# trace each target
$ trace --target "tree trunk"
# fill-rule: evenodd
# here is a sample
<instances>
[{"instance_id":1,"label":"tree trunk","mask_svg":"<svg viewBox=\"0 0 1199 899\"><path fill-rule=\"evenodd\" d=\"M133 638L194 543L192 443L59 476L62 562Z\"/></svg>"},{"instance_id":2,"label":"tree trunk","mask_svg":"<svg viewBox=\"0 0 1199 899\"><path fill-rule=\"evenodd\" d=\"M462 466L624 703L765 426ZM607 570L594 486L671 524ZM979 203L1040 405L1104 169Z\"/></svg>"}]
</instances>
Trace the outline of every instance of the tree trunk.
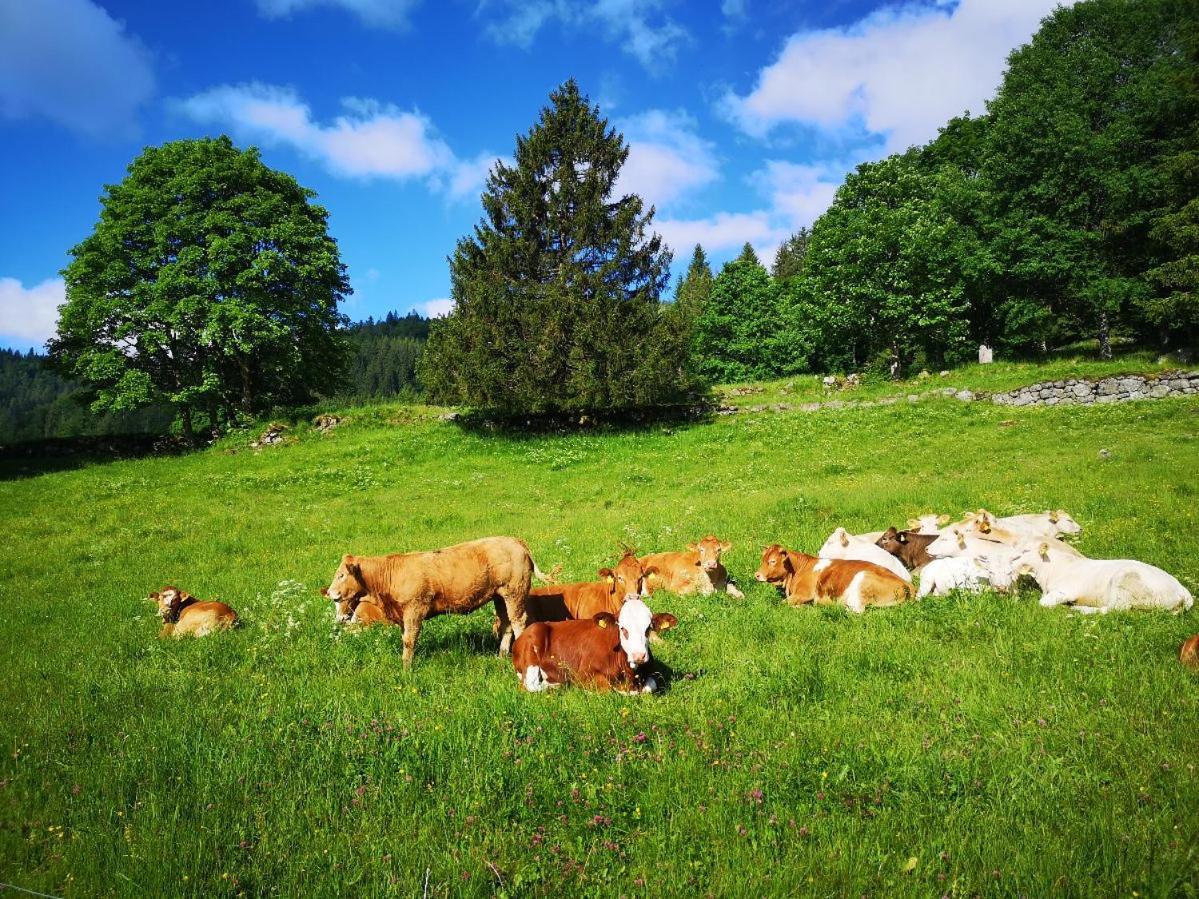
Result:
<instances>
[{"instance_id":1,"label":"tree trunk","mask_svg":"<svg viewBox=\"0 0 1199 899\"><path fill-rule=\"evenodd\" d=\"M251 375L249 365L243 360L239 360L242 382L242 395L241 402L242 412L248 416L252 415L253 407L253 396Z\"/></svg>"},{"instance_id":2,"label":"tree trunk","mask_svg":"<svg viewBox=\"0 0 1199 899\"><path fill-rule=\"evenodd\" d=\"M209 428L211 439L216 440L220 435L220 428L219 419L218 400L214 397L209 400L208 406L209 418Z\"/></svg>"},{"instance_id":3,"label":"tree trunk","mask_svg":"<svg viewBox=\"0 0 1199 899\"><path fill-rule=\"evenodd\" d=\"M190 406L184 406L181 410L181 414L183 435L190 445L195 446L196 442L192 420L192 412Z\"/></svg>"},{"instance_id":4,"label":"tree trunk","mask_svg":"<svg viewBox=\"0 0 1199 899\"><path fill-rule=\"evenodd\" d=\"M1099 354L1101 359L1109 361L1112 357L1112 351L1110 341L1110 326L1108 314L1106 310L1100 312L1098 337L1099 343Z\"/></svg>"}]
</instances>

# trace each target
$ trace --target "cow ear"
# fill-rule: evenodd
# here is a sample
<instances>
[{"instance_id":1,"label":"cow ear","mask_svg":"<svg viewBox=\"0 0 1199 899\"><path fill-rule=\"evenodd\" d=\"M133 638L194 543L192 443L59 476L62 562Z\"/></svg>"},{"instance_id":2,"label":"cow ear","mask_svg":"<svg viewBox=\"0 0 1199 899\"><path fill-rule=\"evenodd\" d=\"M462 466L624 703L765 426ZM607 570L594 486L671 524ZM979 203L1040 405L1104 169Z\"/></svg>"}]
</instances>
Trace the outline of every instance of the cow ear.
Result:
<instances>
[{"instance_id":1,"label":"cow ear","mask_svg":"<svg viewBox=\"0 0 1199 899\"><path fill-rule=\"evenodd\" d=\"M655 575L659 573L658 567L652 565L643 568L643 576L647 577L651 575Z\"/></svg>"},{"instance_id":2,"label":"cow ear","mask_svg":"<svg viewBox=\"0 0 1199 899\"><path fill-rule=\"evenodd\" d=\"M325 587L321 587L319 590L320 595L327 598L328 596L328 589Z\"/></svg>"},{"instance_id":3,"label":"cow ear","mask_svg":"<svg viewBox=\"0 0 1199 899\"><path fill-rule=\"evenodd\" d=\"M790 572L794 572L794 565L789 552L783 552L783 566L786 571Z\"/></svg>"},{"instance_id":4,"label":"cow ear","mask_svg":"<svg viewBox=\"0 0 1199 899\"><path fill-rule=\"evenodd\" d=\"M347 567L347 569L359 582L363 582L362 572L360 566L357 562L351 562Z\"/></svg>"},{"instance_id":5,"label":"cow ear","mask_svg":"<svg viewBox=\"0 0 1199 899\"><path fill-rule=\"evenodd\" d=\"M948 523L950 520L950 516L945 514L936 516L936 520L937 524L942 525Z\"/></svg>"},{"instance_id":6,"label":"cow ear","mask_svg":"<svg viewBox=\"0 0 1199 899\"><path fill-rule=\"evenodd\" d=\"M920 527L921 523L919 519L908 518L907 523L909 528L916 528Z\"/></svg>"},{"instance_id":7,"label":"cow ear","mask_svg":"<svg viewBox=\"0 0 1199 899\"><path fill-rule=\"evenodd\" d=\"M725 541L719 544L722 553L731 551L732 545L730 541Z\"/></svg>"},{"instance_id":8,"label":"cow ear","mask_svg":"<svg viewBox=\"0 0 1199 899\"><path fill-rule=\"evenodd\" d=\"M848 534L844 529L840 529L839 533L839 537L840 541L842 547L847 547L849 544Z\"/></svg>"},{"instance_id":9,"label":"cow ear","mask_svg":"<svg viewBox=\"0 0 1199 899\"><path fill-rule=\"evenodd\" d=\"M686 548L690 552L698 552L698 546L694 543L689 543Z\"/></svg>"},{"instance_id":10,"label":"cow ear","mask_svg":"<svg viewBox=\"0 0 1199 899\"><path fill-rule=\"evenodd\" d=\"M614 576L613 571L609 568L606 567L599 569L598 574L600 578L605 579L610 582L614 582Z\"/></svg>"},{"instance_id":11,"label":"cow ear","mask_svg":"<svg viewBox=\"0 0 1199 899\"><path fill-rule=\"evenodd\" d=\"M1050 511L1048 514L1048 518L1049 522L1055 524L1058 522L1060 513L1057 511Z\"/></svg>"},{"instance_id":12,"label":"cow ear","mask_svg":"<svg viewBox=\"0 0 1199 899\"><path fill-rule=\"evenodd\" d=\"M1038 552L1041 558L1048 560L1049 546L1048 542L1042 542L1038 548Z\"/></svg>"},{"instance_id":13,"label":"cow ear","mask_svg":"<svg viewBox=\"0 0 1199 899\"><path fill-rule=\"evenodd\" d=\"M678 619L673 615L669 613L660 613L652 616L651 623L651 629L655 631L662 631L678 626Z\"/></svg>"},{"instance_id":14,"label":"cow ear","mask_svg":"<svg viewBox=\"0 0 1199 899\"><path fill-rule=\"evenodd\" d=\"M978 525L978 530L982 533L991 533L991 526L986 518L980 518Z\"/></svg>"},{"instance_id":15,"label":"cow ear","mask_svg":"<svg viewBox=\"0 0 1199 899\"><path fill-rule=\"evenodd\" d=\"M148 594L147 599L156 602L160 600L161 594L159 591L154 591Z\"/></svg>"},{"instance_id":16,"label":"cow ear","mask_svg":"<svg viewBox=\"0 0 1199 899\"><path fill-rule=\"evenodd\" d=\"M593 619L596 625L601 628L605 628L616 625L616 618L610 613L605 612L595 615Z\"/></svg>"}]
</instances>

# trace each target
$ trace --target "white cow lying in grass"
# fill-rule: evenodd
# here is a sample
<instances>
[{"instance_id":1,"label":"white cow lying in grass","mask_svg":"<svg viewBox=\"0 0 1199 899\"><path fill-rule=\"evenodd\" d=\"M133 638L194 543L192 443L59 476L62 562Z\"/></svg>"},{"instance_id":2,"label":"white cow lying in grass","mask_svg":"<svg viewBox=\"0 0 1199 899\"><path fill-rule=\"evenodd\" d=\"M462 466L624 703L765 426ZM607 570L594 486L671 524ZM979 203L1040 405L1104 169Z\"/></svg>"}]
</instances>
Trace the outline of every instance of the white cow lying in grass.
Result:
<instances>
[{"instance_id":1,"label":"white cow lying in grass","mask_svg":"<svg viewBox=\"0 0 1199 899\"><path fill-rule=\"evenodd\" d=\"M987 562L980 558L960 556L937 558L927 564L919 571L919 588L917 597L922 598L928 595L944 596L953 590L976 592L988 586L991 582L991 574Z\"/></svg>"},{"instance_id":2,"label":"white cow lying in grass","mask_svg":"<svg viewBox=\"0 0 1199 899\"><path fill-rule=\"evenodd\" d=\"M871 562L893 573L907 583L911 583L911 575L903 564L895 557L874 543L848 533L844 527L838 527L819 550L818 557L828 559L847 559Z\"/></svg>"},{"instance_id":3,"label":"white cow lying in grass","mask_svg":"<svg viewBox=\"0 0 1199 899\"><path fill-rule=\"evenodd\" d=\"M994 530L1013 534L1029 539L1057 538L1081 533L1082 527L1064 510L1049 511L1043 513L1009 516L1000 518L981 508L977 513L970 515L958 525L963 531L987 534Z\"/></svg>"},{"instance_id":4,"label":"white cow lying in grass","mask_svg":"<svg viewBox=\"0 0 1199 899\"><path fill-rule=\"evenodd\" d=\"M1180 611L1191 608L1193 601L1191 594L1173 576L1154 566L1136 560L1096 560L1070 556L1047 542L1042 542L1025 546L1013 561L1013 574L1018 575L1032 575L1042 590L1041 606L1047 607L1068 604L1085 614L1130 609L1162 609Z\"/></svg>"}]
</instances>

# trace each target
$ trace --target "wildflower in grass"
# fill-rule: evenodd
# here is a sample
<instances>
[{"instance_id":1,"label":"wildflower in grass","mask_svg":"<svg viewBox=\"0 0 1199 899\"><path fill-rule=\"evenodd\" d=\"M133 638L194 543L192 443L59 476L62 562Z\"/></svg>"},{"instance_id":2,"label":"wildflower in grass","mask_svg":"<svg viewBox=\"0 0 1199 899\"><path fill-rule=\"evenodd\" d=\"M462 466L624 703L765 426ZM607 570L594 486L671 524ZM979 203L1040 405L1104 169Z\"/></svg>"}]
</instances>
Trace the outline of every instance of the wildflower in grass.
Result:
<instances>
[{"instance_id":1,"label":"wildflower in grass","mask_svg":"<svg viewBox=\"0 0 1199 899\"><path fill-rule=\"evenodd\" d=\"M641 744L645 743L648 739L646 734L644 732L640 732L633 737L634 742Z\"/></svg>"},{"instance_id":2,"label":"wildflower in grass","mask_svg":"<svg viewBox=\"0 0 1199 899\"><path fill-rule=\"evenodd\" d=\"M763 804L764 800L764 794L762 790L755 788L749 792L748 797L750 801L759 805Z\"/></svg>"}]
</instances>

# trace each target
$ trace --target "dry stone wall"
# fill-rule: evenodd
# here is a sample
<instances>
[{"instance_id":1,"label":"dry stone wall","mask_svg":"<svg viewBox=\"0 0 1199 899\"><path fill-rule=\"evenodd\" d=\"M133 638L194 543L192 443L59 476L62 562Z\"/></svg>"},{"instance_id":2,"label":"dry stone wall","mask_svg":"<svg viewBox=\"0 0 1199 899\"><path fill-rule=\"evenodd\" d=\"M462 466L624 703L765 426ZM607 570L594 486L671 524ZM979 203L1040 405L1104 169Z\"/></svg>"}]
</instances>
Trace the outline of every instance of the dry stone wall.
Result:
<instances>
[{"instance_id":1,"label":"dry stone wall","mask_svg":"<svg viewBox=\"0 0 1199 899\"><path fill-rule=\"evenodd\" d=\"M1123 375L1094 380L1070 379L1038 383L1007 392L990 395L990 401L996 404L1014 406L1074 404L1095 404L1199 394L1199 371L1191 372L1175 371L1152 375Z\"/></svg>"}]
</instances>

